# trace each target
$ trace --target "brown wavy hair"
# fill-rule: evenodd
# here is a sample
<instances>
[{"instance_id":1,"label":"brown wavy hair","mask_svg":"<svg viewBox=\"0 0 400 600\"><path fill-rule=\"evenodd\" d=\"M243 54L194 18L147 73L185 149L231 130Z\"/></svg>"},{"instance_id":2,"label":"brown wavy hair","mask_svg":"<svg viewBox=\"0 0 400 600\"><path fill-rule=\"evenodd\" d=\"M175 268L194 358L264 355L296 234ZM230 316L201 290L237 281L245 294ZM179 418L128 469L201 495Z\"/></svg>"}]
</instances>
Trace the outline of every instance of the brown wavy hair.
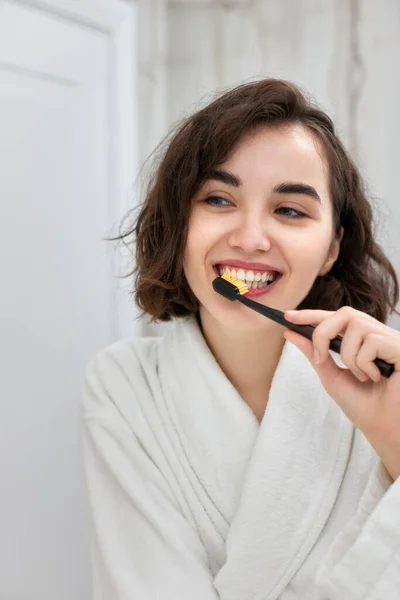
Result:
<instances>
[{"instance_id":1,"label":"brown wavy hair","mask_svg":"<svg viewBox=\"0 0 400 600\"><path fill-rule=\"evenodd\" d=\"M162 153L151 177L137 217L127 230L111 240L124 241L132 237L131 243L135 246L135 267L125 277L135 276L134 294L138 307L154 321L164 321L194 313L198 310L199 304L188 284L183 269L183 257L186 241L192 200L212 169L224 162L245 133L259 125L301 124L312 132L324 148L329 170L329 181L333 210L334 236L338 236L342 225L344 232L338 258L327 275L317 277L308 294L297 308L335 310L347 305L364 312L385 323L390 309L399 314L395 308L399 298L398 280L393 266L375 240L373 232L373 212L366 195L360 173L336 134L332 120L291 82L271 78L244 84L225 93L191 116L185 119L159 147Z\"/></svg>"}]
</instances>

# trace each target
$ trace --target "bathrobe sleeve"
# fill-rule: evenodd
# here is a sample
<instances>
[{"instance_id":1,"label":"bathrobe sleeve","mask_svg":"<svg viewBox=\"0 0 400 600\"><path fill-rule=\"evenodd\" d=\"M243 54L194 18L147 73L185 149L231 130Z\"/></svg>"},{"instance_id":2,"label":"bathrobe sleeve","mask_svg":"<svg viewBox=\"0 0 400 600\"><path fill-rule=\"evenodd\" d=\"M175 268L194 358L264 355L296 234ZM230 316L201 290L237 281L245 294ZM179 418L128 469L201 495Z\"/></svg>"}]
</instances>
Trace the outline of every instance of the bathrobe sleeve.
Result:
<instances>
[{"instance_id":1,"label":"bathrobe sleeve","mask_svg":"<svg viewBox=\"0 0 400 600\"><path fill-rule=\"evenodd\" d=\"M194 528L181 513L174 499L167 481L134 434L101 382L92 363L87 369L83 397L83 412L81 420L81 445L90 520L93 593L93 600L216 600L218 596L208 567L206 554Z\"/></svg>"},{"instance_id":2,"label":"bathrobe sleeve","mask_svg":"<svg viewBox=\"0 0 400 600\"><path fill-rule=\"evenodd\" d=\"M317 585L325 600L396 600L400 598L400 478L393 481L380 460L371 474L356 514L335 539L317 575Z\"/></svg>"}]
</instances>

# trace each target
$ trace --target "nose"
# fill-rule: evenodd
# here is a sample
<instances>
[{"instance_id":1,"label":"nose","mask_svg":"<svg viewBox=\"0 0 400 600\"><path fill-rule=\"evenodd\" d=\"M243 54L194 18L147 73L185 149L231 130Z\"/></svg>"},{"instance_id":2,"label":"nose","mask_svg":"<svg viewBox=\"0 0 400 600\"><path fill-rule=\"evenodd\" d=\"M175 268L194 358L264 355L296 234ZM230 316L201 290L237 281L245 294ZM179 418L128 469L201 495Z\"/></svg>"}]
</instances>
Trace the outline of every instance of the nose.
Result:
<instances>
[{"instance_id":1,"label":"nose","mask_svg":"<svg viewBox=\"0 0 400 600\"><path fill-rule=\"evenodd\" d=\"M228 242L232 248L238 248L249 255L257 251L268 251L271 246L270 237L267 231L267 227L265 221L260 214L254 212L253 214L241 215L234 227L232 229L229 235Z\"/></svg>"}]
</instances>

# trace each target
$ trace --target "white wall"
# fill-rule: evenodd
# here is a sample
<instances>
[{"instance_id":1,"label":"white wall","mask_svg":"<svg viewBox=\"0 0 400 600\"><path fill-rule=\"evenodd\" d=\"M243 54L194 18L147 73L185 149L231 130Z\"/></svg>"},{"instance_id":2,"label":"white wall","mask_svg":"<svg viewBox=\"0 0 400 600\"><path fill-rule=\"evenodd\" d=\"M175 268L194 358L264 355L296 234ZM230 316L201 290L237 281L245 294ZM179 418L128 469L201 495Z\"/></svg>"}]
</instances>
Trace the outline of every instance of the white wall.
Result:
<instances>
[{"instance_id":1,"label":"white wall","mask_svg":"<svg viewBox=\"0 0 400 600\"><path fill-rule=\"evenodd\" d=\"M134 321L135 309L115 277L122 265L108 243L101 241L135 199L133 183L136 169L136 27L135 7L118 0L0 0L0 328L1 338L0 361L0 471L1 475L0 518L0 600L90 600L91 581L88 532L79 439L79 418L84 370L91 356L120 337L138 334Z\"/></svg>"},{"instance_id":2,"label":"white wall","mask_svg":"<svg viewBox=\"0 0 400 600\"><path fill-rule=\"evenodd\" d=\"M166 130L168 115L168 108L166 100L167 80L167 21L168 17L166 0L138 0L138 20L139 24L138 31L138 79L140 114L140 119L138 124L139 152L139 157L142 163L156 147Z\"/></svg>"},{"instance_id":3,"label":"white wall","mask_svg":"<svg viewBox=\"0 0 400 600\"><path fill-rule=\"evenodd\" d=\"M398 234L400 218L396 177L400 156L400 115L397 107L400 90L400 3L395 0L228 0L168 0L164 27L167 32L166 55L166 104L165 125L159 124L159 136L164 134L169 125L207 102L216 91L255 78L273 76L290 79L306 89L332 116L343 140L360 166L373 195L379 204L377 237L400 274L400 240ZM400 330L400 318L395 316L390 322ZM164 62L159 55L158 64Z\"/></svg>"}]
</instances>

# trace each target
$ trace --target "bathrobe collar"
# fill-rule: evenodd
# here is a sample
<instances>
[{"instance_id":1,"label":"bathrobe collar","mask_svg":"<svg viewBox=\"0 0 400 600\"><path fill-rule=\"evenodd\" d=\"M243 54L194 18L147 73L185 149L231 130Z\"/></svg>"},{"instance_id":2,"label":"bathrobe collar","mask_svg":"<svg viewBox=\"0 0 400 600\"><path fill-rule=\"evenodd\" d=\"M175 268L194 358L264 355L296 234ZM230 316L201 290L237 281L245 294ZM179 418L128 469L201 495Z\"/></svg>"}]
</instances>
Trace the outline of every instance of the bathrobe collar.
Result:
<instances>
[{"instance_id":1,"label":"bathrobe collar","mask_svg":"<svg viewBox=\"0 0 400 600\"><path fill-rule=\"evenodd\" d=\"M286 342L271 384L267 407L261 424L222 371L208 347L194 317L174 320L159 347L159 374L164 390L168 395L181 444L192 466L226 523L225 537L226 559L216 574L214 583L222 598L232 600L272 600L278 597L309 554L328 519L341 485L352 443L355 428L325 391L316 373L305 356L292 344Z\"/></svg>"}]
</instances>

